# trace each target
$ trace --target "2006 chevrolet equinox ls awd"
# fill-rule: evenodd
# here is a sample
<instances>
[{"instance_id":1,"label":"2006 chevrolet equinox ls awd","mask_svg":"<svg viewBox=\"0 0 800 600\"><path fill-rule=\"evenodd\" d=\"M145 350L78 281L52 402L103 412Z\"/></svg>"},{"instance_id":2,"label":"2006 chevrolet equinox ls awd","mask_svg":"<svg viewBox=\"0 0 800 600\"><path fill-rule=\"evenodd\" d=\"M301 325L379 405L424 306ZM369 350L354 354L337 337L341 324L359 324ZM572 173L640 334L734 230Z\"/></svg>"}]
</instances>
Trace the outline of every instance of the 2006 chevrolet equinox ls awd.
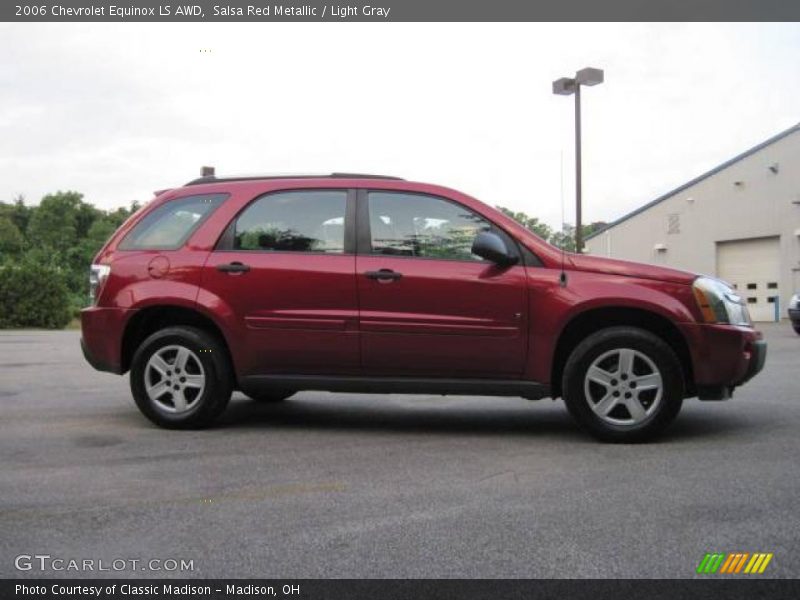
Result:
<instances>
[{"instance_id":1,"label":"2006 chevrolet equinox ls awd","mask_svg":"<svg viewBox=\"0 0 800 600\"><path fill-rule=\"evenodd\" d=\"M130 370L130 387L138 407L152 421L169 429L207 426L224 410L234 389L262 401L281 401L301 390L380 393L468 394L529 398L562 397L575 420L592 435L607 441L641 441L661 432L677 415L685 398L724 399L763 368L767 348L739 296L720 280L666 268L561 252L496 210L453 189L379 176L337 174L322 176L229 178L205 177L161 193L124 223L97 255L89 273L93 306L82 311L82 347L87 360L97 369L122 374Z\"/></svg>"}]
</instances>

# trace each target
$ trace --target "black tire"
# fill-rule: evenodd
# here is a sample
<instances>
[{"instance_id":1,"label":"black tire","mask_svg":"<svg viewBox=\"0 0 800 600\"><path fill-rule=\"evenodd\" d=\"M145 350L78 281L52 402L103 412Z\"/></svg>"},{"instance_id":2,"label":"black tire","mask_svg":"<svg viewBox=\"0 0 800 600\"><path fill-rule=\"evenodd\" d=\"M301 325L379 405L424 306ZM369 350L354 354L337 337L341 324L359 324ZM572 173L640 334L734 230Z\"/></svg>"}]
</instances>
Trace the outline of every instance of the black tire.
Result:
<instances>
[{"instance_id":1,"label":"black tire","mask_svg":"<svg viewBox=\"0 0 800 600\"><path fill-rule=\"evenodd\" d=\"M157 331L144 340L133 356L130 375L130 386L135 402L143 414L154 423L162 427L173 429L193 429L207 427L223 412L229 402L232 391L232 371L225 349L216 337L200 329L186 326L174 326ZM183 412L171 412L164 405L175 404L170 385L166 387L164 394L155 401L147 393L147 383L152 385L154 377L158 385L162 384L160 373L155 366L148 368L148 362L160 352L159 357L177 372L163 377L164 381L187 387L184 402L190 397ZM189 349L190 354L183 373L187 377L181 377L180 369L175 368L177 361L177 349L174 362L169 363L169 354L172 347ZM192 377L203 376L202 389L189 388L189 383L178 383Z\"/></svg>"},{"instance_id":2,"label":"black tire","mask_svg":"<svg viewBox=\"0 0 800 600\"><path fill-rule=\"evenodd\" d=\"M800 335L800 323L796 324L793 323L793 328L796 334Z\"/></svg>"},{"instance_id":3,"label":"black tire","mask_svg":"<svg viewBox=\"0 0 800 600\"><path fill-rule=\"evenodd\" d=\"M564 369L562 383L563 398L570 413L584 430L602 441L624 443L649 441L659 434L674 420L680 410L685 392L685 384L680 361L668 344L650 332L633 327L611 327L592 334L576 346L569 357ZM661 394L656 390L633 389L643 375L626 376L623 382L618 375L605 384L595 383L594 378L586 376L590 367L604 366L601 370L604 377L609 374L604 365L613 365L616 357L617 366L611 374L623 372L621 363L623 354L631 358L631 370L638 369L640 373L654 375L653 365L661 378ZM598 397L614 409L602 418L594 410L602 411ZM636 403L635 409L641 408L640 422L628 408L628 402Z\"/></svg>"},{"instance_id":4,"label":"black tire","mask_svg":"<svg viewBox=\"0 0 800 600\"><path fill-rule=\"evenodd\" d=\"M297 391L277 388L265 391L251 393L246 394L251 400L261 403L277 403L285 401L296 393Z\"/></svg>"}]
</instances>

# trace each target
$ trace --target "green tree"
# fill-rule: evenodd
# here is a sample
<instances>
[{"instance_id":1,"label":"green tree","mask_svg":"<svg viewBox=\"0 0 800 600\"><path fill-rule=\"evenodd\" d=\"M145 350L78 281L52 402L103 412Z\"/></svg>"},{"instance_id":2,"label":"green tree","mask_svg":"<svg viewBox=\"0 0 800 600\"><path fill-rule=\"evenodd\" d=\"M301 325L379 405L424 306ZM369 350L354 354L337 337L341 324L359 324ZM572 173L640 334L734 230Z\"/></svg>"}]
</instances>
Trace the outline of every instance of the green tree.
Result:
<instances>
[{"instance_id":1,"label":"green tree","mask_svg":"<svg viewBox=\"0 0 800 600\"><path fill-rule=\"evenodd\" d=\"M90 204L80 201L76 208L75 216L76 234L79 240L87 237L94 222L99 218L103 217L104 213Z\"/></svg>"},{"instance_id":2,"label":"green tree","mask_svg":"<svg viewBox=\"0 0 800 600\"><path fill-rule=\"evenodd\" d=\"M561 249L572 252L575 252L575 227L569 223L564 223L561 231L554 231L546 224L541 222L538 218L532 217L523 212L516 212L498 205L497 209L513 219L549 243ZM591 234L602 229L608 225L603 221L597 221L582 226L584 240Z\"/></svg>"},{"instance_id":3,"label":"green tree","mask_svg":"<svg viewBox=\"0 0 800 600\"><path fill-rule=\"evenodd\" d=\"M80 279L79 285L82 289L85 285L85 277L86 271L97 253L118 227L114 220L106 216L102 216L93 222L89 228L85 237L79 241L74 252L70 253L71 262ZM69 286L72 291L82 291L73 289L73 286Z\"/></svg>"},{"instance_id":4,"label":"green tree","mask_svg":"<svg viewBox=\"0 0 800 600\"><path fill-rule=\"evenodd\" d=\"M34 246L52 251L65 259L69 250L75 246L78 238L78 211L82 201L82 194L75 192L58 192L45 196L34 210L29 221L27 231L28 241Z\"/></svg>"},{"instance_id":5,"label":"green tree","mask_svg":"<svg viewBox=\"0 0 800 600\"><path fill-rule=\"evenodd\" d=\"M604 221L596 221L583 226L583 233L584 239L588 236L601 230L607 227L608 223Z\"/></svg>"},{"instance_id":6,"label":"green tree","mask_svg":"<svg viewBox=\"0 0 800 600\"><path fill-rule=\"evenodd\" d=\"M506 215L513 219L526 228L544 240L549 240L553 233L551 228L546 224L541 222L538 218L530 216L523 212L515 212L507 208L500 206L495 207Z\"/></svg>"},{"instance_id":7,"label":"green tree","mask_svg":"<svg viewBox=\"0 0 800 600\"><path fill-rule=\"evenodd\" d=\"M107 216L103 216L93 222L86 235L86 241L93 245L95 254L114 232L118 228L121 223L118 223L113 219Z\"/></svg>"},{"instance_id":8,"label":"green tree","mask_svg":"<svg viewBox=\"0 0 800 600\"><path fill-rule=\"evenodd\" d=\"M132 201L129 208L122 207L118 208L113 211L106 212L104 216L107 220L113 224L115 229L122 225L127 219L141 207L140 203L136 201Z\"/></svg>"},{"instance_id":9,"label":"green tree","mask_svg":"<svg viewBox=\"0 0 800 600\"><path fill-rule=\"evenodd\" d=\"M20 232L26 232L32 209L32 207L26 206L22 195L18 195L11 204L0 202L0 217L5 217L9 219L13 222Z\"/></svg>"},{"instance_id":10,"label":"green tree","mask_svg":"<svg viewBox=\"0 0 800 600\"><path fill-rule=\"evenodd\" d=\"M22 233L12 219L6 216L0 216L0 264L7 258L19 255L23 250L25 241Z\"/></svg>"},{"instance_id":11,"label":"green tree","mask_svg":"<svg viewBox=\"0 0 800 600\"><path fill-rule=\"evenodd\" d=\"M553 245L563 250L570 252L575 252L575 228L571 224L563 223L561 231L557 231L553 233L548 241Z\"/></svg>"},{"instance_id":12,"label":"green tree","mask_svg":"<svg viewBox=\"0 0 800 600\"><path fill-rule=\"evenodd\" d=\"M551 236L550 243L560 248L571 252L575 251L575 229L574 225L566 223L563 226L562 231L556 232ZM589 235L606 227L607 223L602 221L597 221L582 226L583 237L584 241Z\"/></svg>"},{"instance_id":13,"label":"green tree","mask_svg":"<svg viewBox=\"0 0 800 600\"><path fill-rule=\"evenodd\" d=\"M20 195L11 203L0 203L0 276L6 279L3 283L0 311L9 313L0 315L0 327L58 327L66 315L74 314L87 303L87 279L88 267L99 250L116 229L141 206L138 202L109 211L101 210L83 200L83 195L73 190L45 195L38 206L27 206ZM18 300L30 292L36 281L42 282L40 288L47 291L47 299L40 298L44 312L38 312L28 300L21 301L19 309L13 308ZM65 297L67 309L65 314L60 307Z\"/></svg>"}]
</instances>

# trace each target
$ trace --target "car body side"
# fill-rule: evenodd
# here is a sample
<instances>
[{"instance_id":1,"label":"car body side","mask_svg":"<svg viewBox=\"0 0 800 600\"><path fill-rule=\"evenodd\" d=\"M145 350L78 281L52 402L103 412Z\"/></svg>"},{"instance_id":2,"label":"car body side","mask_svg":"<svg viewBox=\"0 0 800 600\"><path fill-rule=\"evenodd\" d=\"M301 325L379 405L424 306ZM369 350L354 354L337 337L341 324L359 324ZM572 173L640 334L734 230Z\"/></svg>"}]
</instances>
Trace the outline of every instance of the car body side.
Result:
<instances>
[{"instance_id":1,"label":"car body side","mask_svg":"<svg viewBox=\"0 0 800 600\"><path fill-rule=\"evenodd\" d=\"M128 221L112 237L94 261L99 264L113 263L113 274L100 291L98 303L82 312L83 346L90 364L100 369L122 374L130 367L131 343L148 318L156 318L158 311L171 310L176 315L196 314L198 319L209 324L226 343L237 379L255 372L257 356L242 340L248 340L246 320L223 298L203 286L203 270L225 228L254 199L270 192L297 190L361 189L412 192L443 197L467 207L497 226L537 258L509 268L520 270L527 299L527 355L519 379L544 384L553 397L560 395L560 370L571 348L587 334L614 324L633 324L651 330L665 338L682 361L688 395L715 395L717 388L739 385L749 376L751 346L762 338L760 333L748 327L705 324L692 292L693 274L653 266L629 264L564 253L546 243L505 215L462 193L436 185L380 179L327 179L319 178L208 183L164 192ZM118 244L141 218L165 202L189 195L224 193L230 196L196 229L182 248L175 250L117 250ZM344 334L358 344L359 326L357 316ZM151 261L166 256L168 269L161 269ZM360 375L356 364L350 372L342 368L340 375ZM310 255L305 259L311 263L322 258Z\"/></svg>"}]
</instances>

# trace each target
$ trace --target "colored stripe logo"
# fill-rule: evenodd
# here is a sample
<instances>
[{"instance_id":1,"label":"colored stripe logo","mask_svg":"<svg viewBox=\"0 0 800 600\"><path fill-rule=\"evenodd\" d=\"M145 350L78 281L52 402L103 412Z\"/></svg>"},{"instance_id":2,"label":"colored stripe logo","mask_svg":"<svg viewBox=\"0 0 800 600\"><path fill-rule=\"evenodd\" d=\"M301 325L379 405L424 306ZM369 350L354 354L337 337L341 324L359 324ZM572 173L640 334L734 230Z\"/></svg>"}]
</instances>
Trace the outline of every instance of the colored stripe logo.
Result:
<instances>
[{"instance_id":1,"label":"colored stripe logo","mask_svg":"<svg viewBox=\"0 0 800 600\"><path fill-rule=\"evenodd\" d=\"M759 574L764 573L773 556L773 553L706 553L695 571L699 574Z\"/></svg>"}]
</instances>

